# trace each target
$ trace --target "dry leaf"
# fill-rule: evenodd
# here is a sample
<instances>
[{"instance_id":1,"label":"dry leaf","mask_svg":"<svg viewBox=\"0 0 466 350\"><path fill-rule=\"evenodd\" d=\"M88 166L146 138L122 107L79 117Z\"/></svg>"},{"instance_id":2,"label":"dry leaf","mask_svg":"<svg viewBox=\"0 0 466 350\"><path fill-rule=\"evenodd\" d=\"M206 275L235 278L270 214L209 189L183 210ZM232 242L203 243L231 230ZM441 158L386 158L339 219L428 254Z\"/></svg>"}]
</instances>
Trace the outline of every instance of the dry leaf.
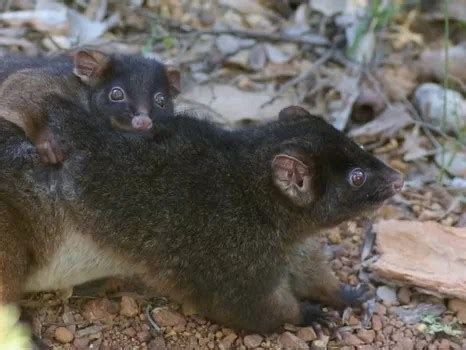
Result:
<instances>
[{"instance_id":1,"label":"dry leaf","mask_svg":"<svg viewBox=\"0 0 466 350\"><path fill-rule=\"evenodd\" d=\"M420 57L418 65L423 75L429 78L434 78L441 82L445 77L445 50L441 48L439 49L428 49L424 50ZM464 41L462 44L455 46L449 48L448 53L449 60L448 61L448 77L452 77L454 81L459 79L462 83L466 83L466 71L464 67L466 66L466 44Z\"/></svg>"},{"instance_id":2,"label":"dry leaf","mask_svg":"<svg viewBox=\"0 0 466 350\"><path fill-rule=\"evenodd\" d=\"M376 73L377 78L380 80L383 89L387 94L391 101L401 101L410 96L416 85L417 73L415 69L411 69L407 67L403 66L396 66L394 67L386 67L379 69Z\"/></svg>"},{"instance_id":3,"label":"dry leaf","mask_svg":"<svg viewBox=\"0 0 466 350\"><path fill-rule=\"evenodd\" d=\"M372 121L360 127L351 130L349 134L352 137L365 137L372 138L381 135L388 137L392 136L399 130L412 123L412 119L405 106L399 104L395 104L386 108L382 114Z\"/></svg>"}]
</instances>

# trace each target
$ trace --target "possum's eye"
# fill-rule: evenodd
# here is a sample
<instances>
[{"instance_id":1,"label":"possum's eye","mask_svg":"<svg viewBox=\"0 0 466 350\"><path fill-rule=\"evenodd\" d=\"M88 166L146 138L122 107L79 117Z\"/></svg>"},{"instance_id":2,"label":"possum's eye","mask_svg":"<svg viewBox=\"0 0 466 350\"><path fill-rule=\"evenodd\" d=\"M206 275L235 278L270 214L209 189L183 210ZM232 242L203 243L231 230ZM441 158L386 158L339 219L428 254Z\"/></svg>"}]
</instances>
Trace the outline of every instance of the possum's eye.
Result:
<instances>
[{"instance_id":1,"label":"possum's eye","mask_svg":"<svg viewBox=\"0 0 466 350\"><path fill-rule=\"evenodd\" d=\"M162 93L159 92L154 95L154 103L160 108L164 108L165 106L165 98Z\"/></svg>"},{"instance_id":2,"label":"possum's eye","mask_svg":"<svg viewBox=\"0 0 466 350\"><path fill-rule=\"evenodd\" d=\"M115 87L110 91L109 96L110 100L115 101L121 101L125 99L125 94L123 90L119 87Z\"/></svg>"},{"instance_id":3,"label":"possum's eye","mask_svg":"<svg viewBox=\"0 0 466 350\"><path fill-rule=\"evenodd\" d=\"M349 181L351 186L357 188L361 187L364 184L366 180L366 176L363 170L359 168L356 168L352 170L349 175Z\"/></svg>"}]
</instances>

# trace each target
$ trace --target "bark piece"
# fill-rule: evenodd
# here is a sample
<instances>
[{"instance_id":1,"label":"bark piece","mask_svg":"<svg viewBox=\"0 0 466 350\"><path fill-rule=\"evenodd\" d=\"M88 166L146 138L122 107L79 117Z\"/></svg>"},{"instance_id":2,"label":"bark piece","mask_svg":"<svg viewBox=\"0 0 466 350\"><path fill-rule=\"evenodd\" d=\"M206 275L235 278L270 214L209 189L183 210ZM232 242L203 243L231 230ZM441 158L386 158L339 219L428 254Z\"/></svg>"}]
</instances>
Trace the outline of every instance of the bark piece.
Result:
<instances>
[{"instance_id":1,"label":"bark piece","mask_svg":"<svg viewBox=\"0 0 466 350\"><path fill-rule=\"evenodd\" d=\"M466 229L443 226L434 222L416 222L393 220L379 222L375 227L377 234L377 248L380 254L379 258L372 266L375 275L384 280L389 280L399 284L413 285L434 292L456 297L462 299L466 299Z\"/></svg>"}]
</instances>

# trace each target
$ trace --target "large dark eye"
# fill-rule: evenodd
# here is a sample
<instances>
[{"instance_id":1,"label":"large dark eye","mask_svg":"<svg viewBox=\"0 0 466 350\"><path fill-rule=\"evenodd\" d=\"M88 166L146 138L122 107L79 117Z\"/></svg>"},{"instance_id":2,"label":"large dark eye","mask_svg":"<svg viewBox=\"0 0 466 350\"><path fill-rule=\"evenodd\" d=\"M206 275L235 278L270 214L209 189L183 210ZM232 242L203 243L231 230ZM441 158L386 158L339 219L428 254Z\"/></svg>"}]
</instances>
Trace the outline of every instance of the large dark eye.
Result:
<instances>
[{"instance_id":1,"label":"large dark eye","mask_svg":"<svg viewBox=\"0 0 466 350\"><path fill-rule=\"evenodd\" d=\"M361 187L365 182L366 178L366 176L363 170L359 168L355 168L350 172L349 179L350 185L357 188Z\"/></svg>"},{"instance_id":2,"label":"large dark eye","mask_svg":"<svg viewBox=\"0 0 466 350\"><path fill-rule=\"evenodd\" d=\"M162 93L159 92L154 95L154 103L161 108L164 108L165 106L165 98Z\"/></svg>"},{"instance_id":3,"label":"large dark eye","mask_svg":"<svg viewBox=\"0 0 466 350\"><path fill-rule=\"evenodd\" d=\"M125 94L123 90L119 87L115 87L110 91L109 96L110 100L115 101L121 101L125 99Z\"/></svg>"}]
</instances>

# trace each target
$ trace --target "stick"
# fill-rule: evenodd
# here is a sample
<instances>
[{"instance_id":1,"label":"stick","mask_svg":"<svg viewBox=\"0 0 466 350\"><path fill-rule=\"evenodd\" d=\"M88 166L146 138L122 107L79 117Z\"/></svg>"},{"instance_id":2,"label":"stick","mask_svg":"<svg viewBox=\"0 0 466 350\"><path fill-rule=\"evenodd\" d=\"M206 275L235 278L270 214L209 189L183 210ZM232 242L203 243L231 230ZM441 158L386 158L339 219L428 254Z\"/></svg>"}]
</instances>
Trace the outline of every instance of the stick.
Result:
<instances>
[{"instance_id":1,"label":"stick","mask_svg":"<svg viewBox=\"0 0 466 350\"><path fill-rule=\"evenodd\" d=\"M284 34L270 33L237 29L221 29L201 30L188 25L185 25L176 21L158 16L142 11L138 11L143 15L151 19L164 22L170 29L179 31L179 32L192 34L195 33L199 35L212 35L216 36L223 35L231 35L244 38L248 38L265 41L276 42L284 42L300 44L305 44L317 46L322 46L326 47L330 46L330 42L324 37L318 35L314 35L311 37L295 37Z\"/></svg>"},{"instance_id":2,"label":"stick","mask_svg":"<svg viewBox=\"0 0 466 350\"><path fill-rule=\"evenodd\" d=\"M296 77L288 81L280 87L279 91L276 93L274 95L270 100L265 102L261 107L261 108L272 103L285 92L290 88L307 79L315 73L319 67L329 60L334 54L334 50L332 48L326 52L318 59L314 62L310 68L302 73Z\"/></svg>"}]
</instances>

